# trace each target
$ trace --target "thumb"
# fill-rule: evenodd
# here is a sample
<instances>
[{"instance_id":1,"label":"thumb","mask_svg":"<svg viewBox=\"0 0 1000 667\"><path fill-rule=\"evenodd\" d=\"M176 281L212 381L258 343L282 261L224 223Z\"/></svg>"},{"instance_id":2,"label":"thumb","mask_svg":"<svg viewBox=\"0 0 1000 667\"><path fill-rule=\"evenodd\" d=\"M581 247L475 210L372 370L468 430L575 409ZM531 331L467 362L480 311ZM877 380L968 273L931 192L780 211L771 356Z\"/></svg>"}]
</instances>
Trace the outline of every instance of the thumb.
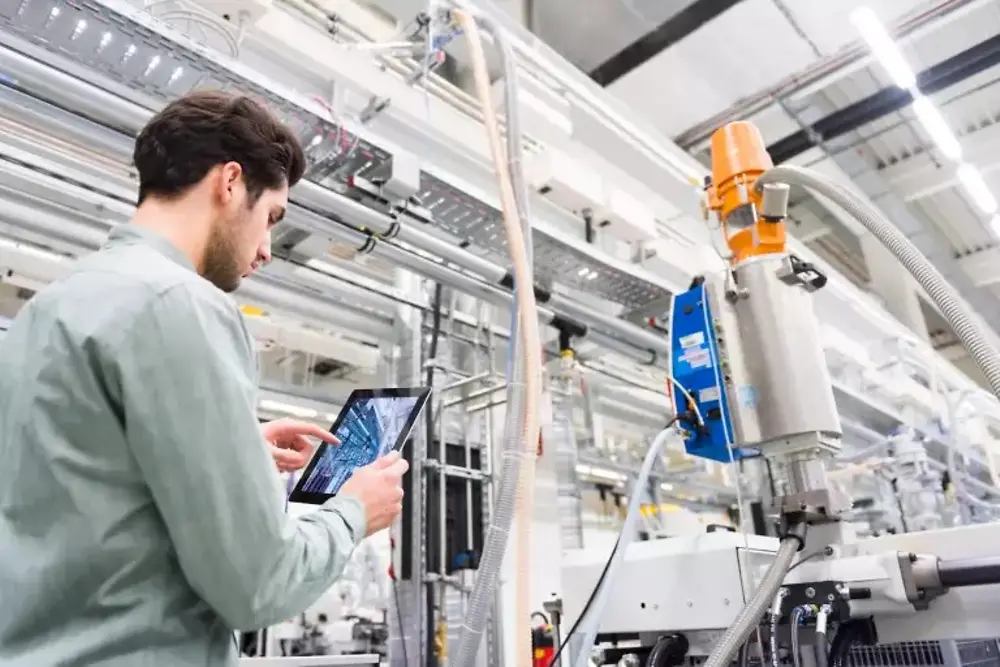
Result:
<instances>
[{"instance_id":1,"label":"thumb","mask_svg":"<svg viewBox=\"0 0 1000 667\"><path fill-rule=\"evenodd\" d=\"M371 464L373 469L379 470L384 469L390 466L400 459L400 453L395 450L378 459Z\"/></svg>"}]
</instances>

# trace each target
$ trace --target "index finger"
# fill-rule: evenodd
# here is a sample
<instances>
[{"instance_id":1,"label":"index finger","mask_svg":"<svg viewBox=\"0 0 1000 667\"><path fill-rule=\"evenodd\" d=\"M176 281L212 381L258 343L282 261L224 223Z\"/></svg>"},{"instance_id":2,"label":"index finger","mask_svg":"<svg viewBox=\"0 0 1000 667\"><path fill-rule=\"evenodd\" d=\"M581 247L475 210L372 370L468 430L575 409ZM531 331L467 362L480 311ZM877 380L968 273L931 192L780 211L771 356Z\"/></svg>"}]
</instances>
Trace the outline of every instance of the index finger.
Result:
<instances>
[{"instance_id":1,"label":"index finger","mask_svg":"<svg viewBox=\"0 0 1000 667\"><path fill-rule=\"evenodd\" d=\"M298 435L309 436L314 437L330 444L339 444L339 441L333 433L326 429L314 424L303 423L298 431Z\"/></svg>"}]
</instances>

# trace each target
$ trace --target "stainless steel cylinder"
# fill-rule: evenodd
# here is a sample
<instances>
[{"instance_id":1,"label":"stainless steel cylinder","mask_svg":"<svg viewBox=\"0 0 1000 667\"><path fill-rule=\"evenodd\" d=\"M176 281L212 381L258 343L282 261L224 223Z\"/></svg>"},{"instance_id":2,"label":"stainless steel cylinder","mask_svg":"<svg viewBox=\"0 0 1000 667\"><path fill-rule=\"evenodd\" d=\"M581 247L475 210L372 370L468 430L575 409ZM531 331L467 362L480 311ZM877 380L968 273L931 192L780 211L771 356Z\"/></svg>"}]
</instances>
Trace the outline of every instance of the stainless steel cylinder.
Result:
<instances>
[{"instance_id":1,"label":"stainless steel cylinder","mask_svg":"<svg viewBox=\"0 0 1000 667\"><path fill-rule=\"evenodd\" d=\"M787 254L749 259L736 266L733 272L737 289L730 297L736 314L742 364L750 390L741 392L740 409L754 411L761 445L782 441L782 449L787 449L784 442L805 434L816 434L820 444L837 444L841 429L817 322L813 309L811 293L815 288L796 274Z\"/></svg>"}]
</instances>

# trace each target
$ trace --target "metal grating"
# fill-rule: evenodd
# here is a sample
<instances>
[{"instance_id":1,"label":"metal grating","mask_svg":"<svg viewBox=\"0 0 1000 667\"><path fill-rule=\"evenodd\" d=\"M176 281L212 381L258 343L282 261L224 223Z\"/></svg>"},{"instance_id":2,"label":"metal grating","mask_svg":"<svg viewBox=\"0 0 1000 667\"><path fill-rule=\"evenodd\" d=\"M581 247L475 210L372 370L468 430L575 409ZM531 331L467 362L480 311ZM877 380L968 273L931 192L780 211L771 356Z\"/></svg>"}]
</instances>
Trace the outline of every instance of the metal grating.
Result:
<instances>
[{"instance_id":1,"label":"metal grating","mask_svg":"<svg viewBox=\"0 0 1000 667\"><path fill-rule=\"evenodd\" d=\"M868 647L864 646L855 646L850 651L848 661L849 667L1000 667L1000 650L996 639L967 641L922 641L880 645Z\"/></svg>"},{"instance_id":2,"label":"metal grating","mask_svg":"<svg viewBox=\"0 0 1000 667\"><path fill-rule=\"evenodd\" d=\"M0 0L0 27L9 33L87 68L86 76L97 85L111 82L161 103L195 90L216 89L242 92L267 104L299 135L311 164L306 178L328 187L343 183L351 173L366 177L386 166L392 154L329 121L322 101L306 99L276 82L267 81L240 63L206 49L146 13L117 0L86 1ZM537 229L534 236L538 276L635 309L669 295L668 290L625 263L605 261L594 249L567 244ZM505 265L508 259L499 211L424 172L422 177L424 201L435 214L434 224L468 242L471 250L490 255Z\"/></svg>"}]
</instances>

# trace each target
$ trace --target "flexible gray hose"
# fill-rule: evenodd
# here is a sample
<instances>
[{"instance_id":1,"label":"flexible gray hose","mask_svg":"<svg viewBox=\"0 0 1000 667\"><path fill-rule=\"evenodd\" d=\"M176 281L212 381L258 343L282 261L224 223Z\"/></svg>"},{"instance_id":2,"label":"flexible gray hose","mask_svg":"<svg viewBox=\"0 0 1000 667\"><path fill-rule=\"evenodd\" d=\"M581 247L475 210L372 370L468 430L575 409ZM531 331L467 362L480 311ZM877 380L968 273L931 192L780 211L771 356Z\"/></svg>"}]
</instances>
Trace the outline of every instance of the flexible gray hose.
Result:
<instances>
[{"instance_id":1,"label":"flexible gray hose","mask_svg":"<svg viewBox=\"0 0 1000 667\"><path fill-rule=\"evenodd\" d=\"M986 378L994 395L1000 398L1000 355L975 315L958 294L935 268L894 225L883 219L870 203L827 177L809 170L790 166L779 166L768 171L759 178L756 185L758 189L769 183L782 183L805 187L830 199L854 217L894 255L927 293L953 329Z\"/></svg>"},{"instance_id":2,"label":"flexible gray hose","mask_svg":"<svg viewBox=\"0 0 1000 667\"><path fill-rule=\"evenodd\" d=\"M659 457L660 450L672 432L670 427L660 432L654 439L644 459L631 494L625 521L620 534L619 541L610 561L593 606L580 629L583 639L576 661L576 667L589 667L589 657L599 629L601 618L627 550L636 533L635 525L640 514L641 500L653 468Z\"/></svg>"},{"instance_id":3,"label":"flexible gray hose","mask_svg":"<svg viewBox=\"0 0 1000 667\"><path fill-rule=\"evenodd\" d=\"M461 626L451 665L458 667L471 667L475 662L489 616L496 600L495 592L514 520L518 483L527 453L523 442L525 386L525 360L523 352L517 349L517 334L518 301L515 293L512 309L512 323L509 343L513 357L513 377L508 379L505 428L505 444L502 455L501 474L491 522L484 537L484 549L464 620ZM533 266L532 226L528 213L528 195L523 169L523 145L518 98L519 92L513 52L493 20L478 15L476 20L483 30L491 35L497 48L504 74L506 130L505 137L510 175L516 206L521 220L529 268Z\"/></svg>"},{"instance_id":4,"label":"flexible gray hose","mask_svg":"<svg viewBox=\"0 0 1000 667\"><path fill-rule=\"evenodd\" d=\"M485 545L465 617L460 628L457 648L451 663L456 666L473 665L484 633L489 612L495 600L494 595L514 519L518 481L522 463L528 453L522 443L523 431L523 404L525 396L523 359L515 364L515 379L508 385L505 427L505 443L502 453L499 487L493 509L493 519L487 529L484 539Z\"/></svg>"},{"instance_id":5,"label":"flexible gray hose","mask_svg":"<svg viewBox=\"0 0 1000 667\"><path fill-rule=\"evenodd\" d=\"M803 611L801 607L796 607L791 615L789 623L790 629L792 659L793 667L801 667L801 635L800 637L801 628L800 624L803 616Z\"/></svg>"},{"instance_id":6,"label":"flexible gray hose","mask_svg":"<svg viewBox=\"0 0 1000 667\"><path fill-rule=\"evenodd\" d=\"M702 667L729 667L739 649L757 626L767 609L769 602L773 600L779 589L805 536L806 524L792 526L790 536L783 540L770 567L758 586L754 594L732 626L728 628Z\"/></svg>"}]
</instances>

